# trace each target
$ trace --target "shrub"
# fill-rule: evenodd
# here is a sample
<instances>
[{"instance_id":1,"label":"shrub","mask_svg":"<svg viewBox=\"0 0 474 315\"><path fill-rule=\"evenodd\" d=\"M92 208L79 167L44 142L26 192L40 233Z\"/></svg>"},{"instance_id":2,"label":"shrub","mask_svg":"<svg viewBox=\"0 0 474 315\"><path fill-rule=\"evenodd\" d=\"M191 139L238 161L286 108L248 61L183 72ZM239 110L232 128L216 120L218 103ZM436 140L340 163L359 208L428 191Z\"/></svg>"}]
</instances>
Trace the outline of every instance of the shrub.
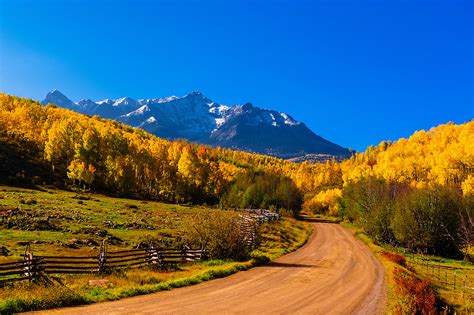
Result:
<instances>
[{"instance_id":1,"label":"shrub","mask_svg":"<svg viewBox=\"0 0 474 315\"><path fill-rule=\"evenodd\" d=\"M393 216L395 197L406 190L405 185L397 183L387 183L385 180L373 177L368 177L355 182L349 182L345 187L343 192L342 207L341 213L345 218L355 222L363 228L365 232L378 242L391 243L395 243L395 239L393 233L391 225Z\"/></svg>"},{"instance_id":2,"label":"shrub","mask_svg":"<svg viewBox=\"0 0 474 315\"><path fill-rule=\"evenodd\" d=\"M402 303L397 311L402 314L414 314L418 313L425 314L435 314L436 310L435 305L436 297L429 283L421 280L412 274L400 268L396 267L393 271L394 279L396 285L395 288L397 295Z\"/></svg>"},{"instance_id":3,"label":"shrub","mask_svg":"<svg viewBox=\"0 0 474 315\"><path fill-rule=\"evenodd\" d=\"M405 267L406 265L406 259L402 255L395 253L387 252L383 252L382 254L384 257L397 264Z\"/></svg>"},{"instance_id":4,"label":"shrub","mask_svg":"<svg viewBox=\"0 0 474 315\"><path fill-rule=\"evenodd\" d=\"M185 222L185 232L182 236L181 241L183 245L188 245L194 247L204 247L209 257L213 259L231 259L242 260L247 258L252 248L247 242L247 232L241 229L241 217L235 213L222 211L217 215L213 216L205 215L199 213Z\"/></svg>"},{"instance_id":5,"label":"shrub","mask_svg":"<svg viewBox=\"0 0 474 315\"><path fill-rule=\"evenodd\" d=\"M439 187L431 188L416 189L404 197L398 198L392 226L397 240L403 245L413 250L432 254L455 257L459 256L460 252L458 247L459 241L460 214L462 206L458 197L454 192L446 188Z\"/></svg>"}]
</instances>

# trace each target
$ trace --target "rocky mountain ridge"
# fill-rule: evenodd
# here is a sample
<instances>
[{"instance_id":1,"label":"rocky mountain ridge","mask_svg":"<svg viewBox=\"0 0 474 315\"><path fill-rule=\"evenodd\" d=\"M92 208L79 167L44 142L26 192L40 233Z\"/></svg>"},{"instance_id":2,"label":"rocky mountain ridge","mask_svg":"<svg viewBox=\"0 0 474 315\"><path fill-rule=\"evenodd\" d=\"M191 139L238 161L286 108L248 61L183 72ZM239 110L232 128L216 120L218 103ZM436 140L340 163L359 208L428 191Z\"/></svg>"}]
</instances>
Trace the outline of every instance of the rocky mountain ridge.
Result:
<instances>
[{"instance_id":1,"label":"rocky mountain ridge","mask_svg":"<svg viewBox=\"0 0 474 315\"><path fill-rule=\"evenodd\" d=\"M172 96L164 98L146 99L137 100L127 97L114 100L108 99L96 102L89 99L74 102L57 90L52 90L41 103L45 105L50 103L88 115L98 115L104 118L113 119L136 128L141 128L157 136L168 139L188 139L189 141L241 150L285 158L292 158L312 154L322 154L331 155L339 158L350 156L350 151L315 134L303 123L297 121L287 114L254 106L250 103L231 106L216 103L199 92L195 91L181 97Z\"/></svg>"}]
</instances>

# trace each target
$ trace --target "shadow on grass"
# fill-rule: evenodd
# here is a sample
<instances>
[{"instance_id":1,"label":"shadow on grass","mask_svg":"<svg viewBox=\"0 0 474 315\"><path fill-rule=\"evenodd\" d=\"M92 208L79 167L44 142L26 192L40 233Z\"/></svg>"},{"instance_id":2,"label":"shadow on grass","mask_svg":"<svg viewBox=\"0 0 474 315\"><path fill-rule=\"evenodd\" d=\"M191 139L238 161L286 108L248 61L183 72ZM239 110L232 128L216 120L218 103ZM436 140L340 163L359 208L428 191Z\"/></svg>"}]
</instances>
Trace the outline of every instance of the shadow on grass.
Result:
<instances>
[{"instance_id":1,"label":"shadow on grass","mask_svg":"<svg viewBox=\"0 0 474 315\"><path fill-rule=\"evenodd\" d=\"M316 217L304 216L300 216L299 220L314 223L324 223L333 224L337 224L343 220L336 218L333 220L329 219L325 219Z\"/></svg>"}]
</instances>

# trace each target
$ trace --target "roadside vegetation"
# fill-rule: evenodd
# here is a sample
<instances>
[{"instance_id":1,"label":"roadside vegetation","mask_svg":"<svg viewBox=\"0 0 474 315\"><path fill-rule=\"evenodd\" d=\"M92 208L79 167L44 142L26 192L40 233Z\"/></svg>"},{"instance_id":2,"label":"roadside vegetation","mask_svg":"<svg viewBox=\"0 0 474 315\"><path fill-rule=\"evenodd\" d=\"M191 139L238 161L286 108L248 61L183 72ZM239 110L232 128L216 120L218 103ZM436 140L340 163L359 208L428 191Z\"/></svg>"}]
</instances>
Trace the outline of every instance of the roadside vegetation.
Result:
<instances>
[{"instance_id":1,"label":"roadside vegetation","mask_svg":"<svg viewBox=\"0 0 474 315\"><path fill-rule=\"evenodd\" d=\"M445 261L445 267L456 268L458 278L468 275L472 280L474 233L474 121L462 125L446 124L427 131L418 131L408 139L401 139L393 143L383 142L336 165L326 164L326 172L318 174L322 180L306 190L303 212L337 217L355 230L357 235L368 244L386 268L389 292L389 313L429 313L445 311L472 312L472 291L462 292L454 289L454 285L434 279L414 261L422 260L430 269L441 260ZM311 169L303 164L300 171L310 173Z\"/></svg>"},{"instance_id":2,"label":"roadside vegetation","mask_svg":"<svg viewBox=\"0 0 474 315\"><path fill-rule=\"evenodd\" d=\"M445 124L427 131L418 131L408 139L401 139L393 143L382 142L377 147L369 147L366 151L340 163L339 170L332 171L328 168L327 174L321 174L321 178L327 178L328 182L311 198L306 198L303 207L304 211L338 216L356 224L378 243L404 247L411 252L436 255L447 257L472 259L471 253L474 242L474 146L474 120L463 125ZM331 177L340 178L339 182L330 179Z\"/></svg>"},{"instance_id":3,"label":"roadside vegetation","mask_svg":"<svg viewBox=\"0 0 474 315\"><path fill-rule=\"evenodd\" d=\"M378 243L365 233L363 229L346 221L339 223L353 231L355 235L369 247L381 263L386 272L387 290L387 304L386 313L396 314L419 313L423 314L446 313L471 313L474 309L474 294L469 281L474 279L474 264L466 260L447 259L442 257L408 253L405 248ZM458 277L457 286L453 286L453 277L454 273ZM442 266L440 271L433 270L433 266ZM447 283L444 281L447 272Z\"/></svg>"}]
</instances>

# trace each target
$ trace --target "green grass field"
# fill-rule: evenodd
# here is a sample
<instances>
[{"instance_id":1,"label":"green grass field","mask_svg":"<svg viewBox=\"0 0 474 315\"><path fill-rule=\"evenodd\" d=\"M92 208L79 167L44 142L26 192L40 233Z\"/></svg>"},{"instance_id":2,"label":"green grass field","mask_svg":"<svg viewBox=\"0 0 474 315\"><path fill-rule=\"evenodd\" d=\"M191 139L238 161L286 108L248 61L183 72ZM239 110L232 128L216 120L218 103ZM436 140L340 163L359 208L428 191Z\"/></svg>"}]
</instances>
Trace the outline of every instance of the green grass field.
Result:
<instances>
[{"instance_id":1,"label":"green grass field","mask_svg":"<svg viewBox=\"0 0 474 315\"><path fill-rule=\"evenodd\" d=\"M11 251L12 257L0 257L0 261L10 260L23 252L24 248L17 242L32 242L32 249L34 253L41 254L68 253L84 253L97 250L96 246L78 245L74 248L74 240L89 240L90 244L99 243L108 236L112 241L108 242L111 250L122 248L130 248L151 237L160 241L165 246L173 243L179 233L184 233L182 226L183 220L198 211L211 215L217 215L221 210L195 206L191 207L130 199L115 198L94 194L81 194L49 188L38 190L22 189L2 186L0 190L0 209L13 209L14 215L0 222L0 246L5 246Z\"/></svg>"},{"instance_id":2,"label":"green grass field","mask_svg":"<svg viewBox=\"0 0 474 315\"><path fill-rule=\"evenodd\" d=\"M108 236L109 250L131 248L142 242L154 239L165 247L173 245L186 230L185 221L200 212L210 216L222 215L224 210L204 207L175 205L156 202L116 198L95 194L83 194L46 187L35 190L0 186L0 212L10 211L8 216L0 220L0 247L5 246L9 252L9 256L0 256L0 262L19 260L24 250L24 242L31 242L31 250L36 255L78 255L97 254L99 249L98 244ZM275 223L261 225L261 241L259 247L251 253L251 259L242 262L214 260L179 265L173 270L134 269L122 271L102 276L94 275L67 276L63 275L55 277L64 285L45 286L26 283L20 283L0 289L0 314L98 302L171 289L229 275L240 270L244 270L297 249L305 243L311 233L311 225L292 219L285 218ZM91 287L88 280L105 279L109 282L105 287Z\"/></svg>"}]
</instances>

